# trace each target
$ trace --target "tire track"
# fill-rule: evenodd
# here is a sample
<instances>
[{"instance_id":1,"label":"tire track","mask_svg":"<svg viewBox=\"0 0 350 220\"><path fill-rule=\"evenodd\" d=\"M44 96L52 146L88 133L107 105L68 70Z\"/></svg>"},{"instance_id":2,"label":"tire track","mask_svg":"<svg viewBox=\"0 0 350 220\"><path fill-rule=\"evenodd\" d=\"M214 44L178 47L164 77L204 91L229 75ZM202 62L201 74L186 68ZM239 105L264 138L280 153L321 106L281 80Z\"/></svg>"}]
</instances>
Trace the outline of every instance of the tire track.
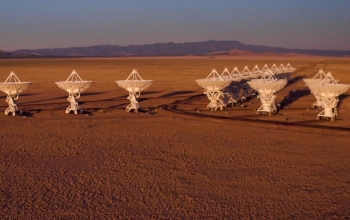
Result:
<instances>
[{"instance_id":1,"label":"tire track","mask_svg":"<svg viewBox=\"0 0 350 220\"><path fill-rule=\"evenodd\" d=\"M177 101L171 104L165 104L160 106L163 110L171 112L177 114L192 116L197 117L214 119L227 120L247 122L252 122L257 123L277 125L286 126L300 127L320 129L334 130L343 131L350 131L350 128L344 127L330 126L311 124L309 123L317 122L316 120L312 120L296 122L287 122L279 121L265 120L261 120L254 118L250 118L254 116L251 115L247 116L230 116L232 117L213 115L208 115L204 114L185 111L178 108L179 103L180 104L185 104L195 100L202 96L203 95L195 95L181 101Z\"/></svg>"}]
</instances>

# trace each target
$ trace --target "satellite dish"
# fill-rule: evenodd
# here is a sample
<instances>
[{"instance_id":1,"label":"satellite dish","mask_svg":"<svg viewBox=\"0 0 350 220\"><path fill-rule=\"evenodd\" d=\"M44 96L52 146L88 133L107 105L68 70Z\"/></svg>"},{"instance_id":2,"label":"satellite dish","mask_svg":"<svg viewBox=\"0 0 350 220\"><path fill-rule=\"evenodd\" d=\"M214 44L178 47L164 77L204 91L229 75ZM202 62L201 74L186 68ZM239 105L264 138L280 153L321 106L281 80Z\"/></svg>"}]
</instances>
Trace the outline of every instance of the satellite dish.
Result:
<instances>
[{"instance_id":1,"label":"satellite dish","mask_svg":"<svg viewBox=\"0 0 350 220\"><path fill-rule=\"evenodd\" d=\"M237 103L238 97L238 92L237 87L241 81L242 79L241 75L237 73L231 74L226 67L223 72L222 72L220 76L225 80L229 80L231 79L232 81L228 86L223 89L223 103L227 104L228 105L233 105Z\"/></svg>"},{"instance_id":2,"label":"satellite dish","mask_svg":"<svg viewBox=\"0 0 350 220\"><path fill-rule=\"evenodd\" d=\"M265 72L271 71L270 70L267 65L266 63L261 70L260 73L260 77L264 76Z\"/></svg>"},{"instance_id":3,"label":"satellite dish","mask_svg":"<svg viewBox=\"0 0 350 220\"><path fill-rule=\"evenodd\" d=\"M276 64L273 64L271 68L270 69L274 75L280 74L285 72L284 71L284 70L277 67Z\"/></svg>"},{"instance_id":4,"label":"satellite dish","mask_svg":"<svg viewBox=\"0 0 350 220\"><path fill-rule=\"evenodd\" d=\"M242 79L249 80L251 77L251 73L247 66L245 66L243 70L242 70L240 74L241 74Z\"/></svg>"},{"instance_id":5,"label":"satellite dish","mask_svg":"<svg viewBox=\"0 0 350 220\"><path fill-rule=\"evenodd\" d=\"M11 72L7 79L2 83L0 83L0 90L7 94L6 101L7 102L9 106L5 111L5 115L12 113L13 117L14 116L18 113L17 102L20 93L26 90L32 83L30 82L21 82L15 74L14 72Z\"/></svg>"},{"instance_id":6,"label":"satellite dish","mask_svg":"<svg viewBox=\"0 0 350 220\"><path fill-rule=\"evenodd\" d=\"M288 63L285 68L286 70L286 72L292 73L297 69L295 68L294 68Z\"/></svg>"},{"instance_id":7,"label":"satellite dish","mask_svg":"<svg viewBox=\"0 0 350 220\"><path fill-rule=\"evenodd\" d=\"M219 75L215 69L213 69L206 79L199 79L195 80L198 84L200 86L205 89L204 95L205 93L210 101L211 102L207 105L207 109L211 109L212 111L216 111L219 107L221 111L226 106L224 103L222 99L224 94L223 89L229 85L235 79L228 77L223 76L225 77L224 78ZM227 69L224 70L226 76L230 76L226 72ZM239 80L238 78L235 80Z\"/></svg>"},{"instance_id":8,"label":"satellite dish","mask_svg":"<svg viewBox=\"0 0 350 220\"><path fill-rule=\"evenodd\" d=\"M332 122L337 118L337 105L339 101L338 96L346 92L350 88L350 84L337 84L337 80L335 80L329 71L326 75L321 69L315 76L312 80L304 80L310 89L312 93L316 96L318 103L322 105L323 109L317 116L318 121L321 117L330 118Z\"/></svg>"},{"instance_id":9,"label":"satellite dish","mask_svg":"<svg viewBox=\"0 0 350 220\"><path fill-rule=\"evenodd\" d=\"M277 111L277 108L275 100L277 96L276 93L287 85L287 80L283 79L277 79L274 75L271 70L266 70L267 65L265 65L263 69L264 69L264 74L261 79L253 79L247 82L251 88L252 88L259 92L259 97L261 101L262 105L257 111L257 114L262 113L267 113L272 116L272 113Z\"/></svg>"},{"instance_id":10,"label":"satellite dish","mask_svg":"<svg viewBox=\"0 0 350 220\"><path fill-rule=\"evenodd\" d=\"M284 78L288 80L289 82L292 73L297 69L295 68L294 68L288 63L285 67L282 63L279 68L281 69L281 73L279 78Z\"/></svg>"},{"instance_id":11,"label":"satellite dish","mask_svg":"<svg viewBox=\"0 0 350 220\"><path fill-rule=\"evenodd\" d=\"M75 115L76 113L77 115L78 109L82 114L83 110L79 108L78 101L77 101L80 97L81 92L85 91L87 89L92 85L93 81L83 81L75 70L73 70L73 71L67 79L66 81L55 82L58 86L60 88L68 92L69 94L67 99L70 103L70 106L66 109L66 113L70 113L70 111L73 111Z\"/></svg>"},{"instance_id":12,"label":"satellite dish","mask_svg":"<svg viewBox=\"0 0 350 220\"><path fill-rule=\"evenodd\" d=\"M326 74L321 68L312 79L303 79L303 80L310 89L311 91L311 93L313 93L316 99L316 101L317 102L313 103L313 107L316 108L320 109L322 108L322 104L321 97L316 91L313 91L314 86L312 88L308 85L317 84L337 84L338 80L335 80L330 72L329 72Z\"/></svg>"},{"instance_id":13,"label":"satellite dish","mask_svg":"<svg viewBox=\"0 0 350 220\"><path fill-rule=\"evenodd\" d=\"M261 75L260 76L261 71L257 65L254 65L256 66L252 69L251 73L251 77L252 79L256 79L260 77Z\"/></svg>"},{"instance_id":14,"label":"satellite dish","mask_svg":"<svg viewBox=\"0 0 350 220\"><path fill-rule=\"evenodd\" d=\"M126 111L129 112L134 109L137 113L139 108L138 99L140 96L142 91L149 87L153 82L153 80L143 80L139 74L137 72L135 68L126 80L120 80L115 82L121 87L129 92L129 94L128 99L129 99L131 103L126 107Z\"/></svg>"}]
</instances>

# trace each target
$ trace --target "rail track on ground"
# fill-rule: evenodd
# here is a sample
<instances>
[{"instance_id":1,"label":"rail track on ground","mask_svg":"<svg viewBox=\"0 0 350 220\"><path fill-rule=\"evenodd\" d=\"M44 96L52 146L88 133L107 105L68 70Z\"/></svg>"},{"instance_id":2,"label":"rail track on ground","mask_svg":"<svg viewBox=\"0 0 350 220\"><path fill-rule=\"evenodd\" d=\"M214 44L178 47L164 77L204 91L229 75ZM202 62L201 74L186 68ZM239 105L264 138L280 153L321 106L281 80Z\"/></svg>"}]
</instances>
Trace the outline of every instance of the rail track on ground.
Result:
<instances>
[{"instance_id":1,"label":"rail track on ground","mask_svg":"<svg viewBox=\"0 0 350 220\"><path fill-rule=\"evenodd\" d=\"M177 114L203 118L213 119L226 120L246 122L250 122L266 124L285 126L296 127L312 128L329 130L346 131L350 131L350 128L346 127L342 127L322 125L312 124L317 122L317 120L300 121L294 122L283 121L265 120L261 120L256 117L258 115L238 116L231 116L211 115L205 114L198 112L191 112L183 110L177 107L181 104L189 103L204 96L202 95L195 95L183 100L179 100L173 103L169 104L165 104L160 106L163 110Z\"/></svg>"}]
</instances>

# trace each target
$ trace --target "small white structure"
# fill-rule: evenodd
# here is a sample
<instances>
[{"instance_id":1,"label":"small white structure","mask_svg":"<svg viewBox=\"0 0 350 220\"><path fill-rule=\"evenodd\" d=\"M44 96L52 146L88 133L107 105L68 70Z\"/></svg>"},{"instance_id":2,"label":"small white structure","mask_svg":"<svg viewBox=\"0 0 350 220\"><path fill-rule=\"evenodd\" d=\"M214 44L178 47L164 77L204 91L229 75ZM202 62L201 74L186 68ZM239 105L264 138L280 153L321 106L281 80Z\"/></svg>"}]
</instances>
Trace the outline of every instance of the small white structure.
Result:
<instances>
[{"instance_id":1,"label":"small white structure","mask_svg":"<svg viewBox=\"0 0 350 220\"><path fill-rule=\"evenodd\" d=\"M232 76L239 75L242 80L249 80L251 78L251 74L247 66L246 65L242 72L239 71L237 67L234 67L234 68L231 73Z\"/></svg>"},{"instance_id":2,"label":"small white structure","mask_svg":"<svg viewBox=\"0 0 350 220\"><path fill-rule=\"evenodd\" d=\"M211 102L207 105L207 109L209 109L213 111L216 111L219 107L221 111L226 106L223 101L222 99L224 95L223 90L226 87L233 81L233 79L229 77L224 78L219 75L215 69L213 69L206 79L199 79L195 80L199 85L200 86L205 89L204 95L205 93L210 101Z\"/></svg>"},{"instance_id":3,"label":"small white structure","mask_svg":"<svg viewBox=\"0 0 350 220\"><path fill-rule=\"evenodd\" d=\"M313 79L306 79L304 80L307 85L310 89L312 93L316 96L317 100L317 106L321 105L323 109L317 116L318 121L321 117L330 118L332 122L337 118L337 105L339 101L338 96L344 93L349 89L350 85L348 84L337 84L337 80L334 79L329 71L326 75L321 69Z\"/></svg>"},{"instance_id":4,"label":"small white structure","mask_svg":"<svg viewBox=\"0 0 350 220\"><path fill-rule=\"evenodd\" d=\"M17 102L20 93L26 90L32 83L30 82L21 82L15 74L14 72L11 72L7 79L6 79L4 83L0 83L0 90L7 94L6 101L7 102L9 106L5 111L5 115L8 115L10 112L14 116L18 113Z\"/></svg>"},{"instance_id":5,"label":"small white structure","mask_svg":"<svg viewBox=\"0 0 350 220\"><path fill-rule=\"evenodd\" d=\"M322 107L322 103L320 94L319 94L315 91L313 91L314 86L312 88L308 85L315 84L337 84L337 81L339 80L335 80L330 72L329 72L326 74L321 68L312 79L303 79L303 80L310 89L313 94L315 95L316 101L317 102L313 103L313 107L316 108L321 109Z\"/></svg>"},{"instance_id":6,"label":"small white structure","mask_svg":"<svg viewBox=\"0 0 350 220\"><path fill-rule=\"evenodd\" d=\"M286 72L292 73L297 69L293 67L288 63L285 68L286 70Z\"/></svg>"},{"instance_id":7,"label":"small white structure","mask_svg":"<svg viewBox=\"0 0 350 220\"><path fill-rule=\"evenodd\" d=\"M336 119L337 115L337 108L338 100L339 102L338 96L344 93L349 89L350 85L348 84L310 84L309 87L314 91L320 95L323 108L324 108L317 116L318 121L321 117L330 118L332 122Z\"/></svg>"},{"instance_id":8,"label":"small white structure","mask_svg":"<svg viewBox=\"0 0 350 220\"><path fill-rule=\"evenodd\" d=\"M224 69L220 76L221 76L221 78L225 80L228 79L232 79L232 76L228 69L229 68L224 68ZM240 75L239 74L235 74L235 77L241 79ZM214 68L213 71L215 70Z\"/></svg>"},{"instance_id":9,"label":"small white structure","mask_svg":"<svg viewBox=\"0 0 350 220\"><path fill-rule=\"evenodd\" d=\"M261 71L257 65L254 65L256 66L252 69L251 73L251 77L252 79L256 79L260 77L261 75L260 76Z\"/></svg>"},{"instance_id":10,"label":"small white structure","mask_svg":"<svg viewBox=\"0 0 350 220\"><path fill-rule=\"evenodd\" d=\"M58 86L60 88L68 92L69 94L67 99L70 103L70 106L66 109L66 113L70 113L70 111L73 111L75 115L76 113L77 115L78 109L82 114L83 110L79 108L78 101L77 101L80 97L81 92L85 91L87 89L92 85L93 81L83 81L74 69L73 71L67 79L66 81L55 82Z\"/></svg>"},{"instance_id":11,"label":"small white structure","mask_svg":"<svg viewBox=\"0 0 350 220\"><path fill-rule=\"evenodd\" d=\"M284 69L279 68L275 65L277 64L273 64L270 69L273 73L275 75L276 75L284 73ZM282 63L281 65L283 65Z\"/></svg>"},{"instance_id":12,"label":"small white structure","mask_svg":"<svg viewBox=\"0 0 350 220\"><path fill-rule=\"evenodd\" d=\"M280 64L280 66L278 68L282 70L283 70L284 73L286 69L287 68L283 65L285 64Z\"/></svg>"},{"instance_id":13,"label":"small white structure","mask_svg":"<svg viewBox=\"0 0 350 220\"><path fill-rule=\"evenodd\" d=\"M261 79L253 79L247 82L251 88L255 89L259 94L258 98L259 97L261 101L262 105L258 110L257 108L257 114L262 113L266 113L272 116L272 112L276 112L277 108L275 100L277 96L276 92L284 88L287 83L287 80L283 79L278 80L273 74L270 70L264 70L265 73Z\"/></svg>"},{"instance_id":14,"label":"small white structure","mask_svg":"<svg viewBox=\"0 0 350 220\"><path fill-rule=\"evenodd\" d=\"M242 78L242 79L247 80L249 80L251 77L251 73L247 66L243 67L245 68L240 72L240 74Z\"/></svg>"},{"instance_id":15,"label":"small white structure","mask_svg":"<svg viewBox=\"0 0 350 220\"><path fill-rule=\"evenodd\" d=\"M278 68L276 64L273 64L270 69L269 69L266 64L262 70L263 72L269 70L271 70L273 74L274 74L277 79L285 79L290 80L291 74L297 69L295 68L294 68L288 63L285 67L282 63Z\"/></svg>"},{"instance_id":16,"label":"small white structure","mask_svg":"<svg viewBox=\"0 0 350 220\"><path fill-rule=\"evenodd\" d=\"M137 114L139 108L138 99L140 96L142 91L150 86L153 82L153 80L143 80L139 74L137 72L135 68L126 80L120 80L115 82L121 87L129 92L129 95L127 99L129 99L131 103L126 107L126 111L129 112L134 109L134 110Z\"/></svg>"},{"instance_id":17,"label":"small white structure","mask_svg":"<svg viewBox=\"0 0 350 220\"><path fill-rule=\"evenodd\" d=\"M239 73L231 74L226 67L223 72L222 72L220 76L225 80L232 80L232 81L228 86L224 88L223 93L224 93L223 102L227 105L235 105L237 102L239 98L239 83L242 79L241 75Z\"/></svg>"},{"instance_id":18,"label":"small white structure","mask_svg":"<svg viewBox=\"0 0 350 220\"><path fill-rule=\"evenodd\" d=\"M264 76L266 72L270 71L269 67L268 67L266 63L261 70L260 73L260 75L258 76L263 77Z\"/></svg>"},{"instance_id":19,"label":"small white structure","mask_svg":"<svg viewBox=\"0 0 350 220\"><path fill-rule=\"evenodd\" d=\"M235 68L231 73L228 71L228 67L227 69L226 67L220 76L225 80L231 80L235 82L240 82L242 79L242 77L240 73L236 71L235 72Z\"/></svg>"},{"instance_id":20,"label":"small white structure","mask_svg":"<svg viewBox=\"0 0 350 220\"><path fill-rule=\"evenodd\" d=\"M283 69L284 71L283 70L283 75L289 82L292 73L297 69L293 67L288 63ZM281 63L281 65L280 68L282 65Z\"/></svg>"}]
</instances>

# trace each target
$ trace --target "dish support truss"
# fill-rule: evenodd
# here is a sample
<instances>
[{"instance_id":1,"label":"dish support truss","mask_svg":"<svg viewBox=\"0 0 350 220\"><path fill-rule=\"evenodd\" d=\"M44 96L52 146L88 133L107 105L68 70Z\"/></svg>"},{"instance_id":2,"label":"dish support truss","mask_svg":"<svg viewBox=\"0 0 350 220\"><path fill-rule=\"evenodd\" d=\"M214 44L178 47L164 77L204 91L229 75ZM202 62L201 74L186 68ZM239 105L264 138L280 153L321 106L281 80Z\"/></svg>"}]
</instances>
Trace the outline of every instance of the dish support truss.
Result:
<instances>
[{"instance_id":1,"label":"dish support truss","mask_svg":"<svg viewBox=\"0 0 350 220\"><path fill-rule=\"evenodd\" d=\"M22 113L18 111L17 105L17 101L19 97L19 94L27 89L31 84L31 82L21 82L15 74L14 72L11 72L7 79L6 78L5 82L0 84L0 90L6 93L7 94L6 101L8 103L8 107L5 111L5 115L7 115L11 114L14 116L19 113L21 114Z\"/></svg>"},{"instance_id":2,"label":"dish support truss","mask_svg":"<svg viewBox=\"0 0 350 220\"><path fill-rule=\"evenodd\" d=\"M321 101L323 109L317 116L317 120L319 120L323 117L332 119L330 120L333 121L334 121L338 115L337 112L337 105L339 101L339 100L338 96L330 97L324 97L320 96Z\"/></svg>"},{"instance_id":3,"label":"dish support truss","mask_svg":"<svg viewBox=\"0 0 350 220\"><path fill-rule=\"evenodd\" d=\"M18 111L17 105L17 101L19 97L19 94L15 94L17 95L8 95L6 98L6 102L7 102L9 107L5 110L5 115L9 115L11 112L14 117Z\"/></svg>"},{"instance_id":4,"label":"dish support truss","mask_svg":"<svg viewBox=\"0 0 350 220\"><path fill-rule=\"evenodd\" d=\"M72 111L73 111L75 115L76 113L77 115L78 111L81 113L83 113L83 110L79 108L78 100L80 97L80 92L78 93L69 93L68 97L67 99L70 104L66 109L66 111L65 111L67 114L71 112Z\"/></svg>"},{"instance_id":5,"label":"dish support truss","mask_svg":"<svg viewBox=\"0 0 350 220\"><path fill-rule=\"evenodd\" d=\"M268 113L269 116L271 116L273 112L277 112L276 99L277 95L274 93L269 93L260 92L258 98L260 98L262 104L261 107L256 110L257 114L262 113Z\"/></svg>"},{"instance_id":6,"label":"dish support truss","mask_svg":"<svg viewBox=\"0 0 350 220\"><path fill-rule=\"evenodd\" d=\"M130 103L126 108L126 112L130 112L132 109L136 113L138 113L138 109L140 108L139 104L138 99L140 96L142 91L150 86L153 82L153 80L143 80L139 74L138 73L136 69L134 69L131 74L130 74L126 80L120 80L115 82L121 87L125 89L129 92L129 94L127 98L130 102Z\"/></svg>"},{"instance_id":7,"label":"dish support truss","mask_svg":"<svg viewBox=\"0 0 350 220\"><path fill-rule=\"evenodd\" d=\"M205 90L204 95L205 93L210 101L210 102L207 106L207 110L215 111L220 108L220 110L223 110L226 106L226 105L223 101L224 93L222 91L218 90L219 91L206 91Z\"/></svg>"},{"instance_id":8,"label":"dish support truss","mask_svg":"<svg viewBox=\"0 0 350 220\"><path fill-rule=\"evenodd\" d=\"M93 82L91 81L83 81L75 70L73 70L73 71L67 79L66 81L62 82L56 82L57 85L62 89L68 92L69 94L67 99L70 104L66 109L65 113L69 114L72 110L76 115L78 112L83 113L83 109L80 108L78 102L79 97L80 99L81 92L85 91L87 89L91 86Z\"/></svg>"}]
</instances>

